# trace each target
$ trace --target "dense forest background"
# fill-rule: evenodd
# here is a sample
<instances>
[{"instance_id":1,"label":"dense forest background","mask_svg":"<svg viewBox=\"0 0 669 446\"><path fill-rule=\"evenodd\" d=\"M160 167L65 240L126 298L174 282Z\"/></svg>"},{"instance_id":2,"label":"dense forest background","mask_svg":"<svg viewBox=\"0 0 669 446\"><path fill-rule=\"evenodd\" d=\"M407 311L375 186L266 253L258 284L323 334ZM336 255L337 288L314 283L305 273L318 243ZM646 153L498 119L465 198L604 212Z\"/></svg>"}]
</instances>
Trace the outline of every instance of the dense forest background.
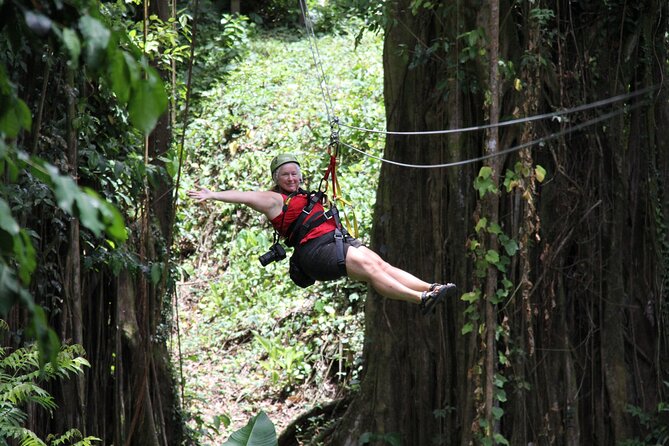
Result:
<instances>
[{"instance_id":1,"label":"dense forest background","mask_svg":"<svg viewBox=\"0 0 669 446\"><path fill-rule=\"evenodd\" d=\"M172 444L218 442L260 409L268 410L282 431L279 444L458 444L654 445L668 442L667 234L668 108L665 82L669 43L666 2L471 1L307 2L311 12L305 19L292 1L242 2L240 15L230 13L235 4L72 1L0 2L0 160L3 171L0 204L0 442L30 444ZM265 167L273 154L290 150L306 158L306 176L316 183L327 161L323 151L332 131L328 98L342 109L346 193L366 241L389 261L422 277L457 282L463 295L427 317L401 303L384 300L360 284L341 281L301 291L280 278L282 265L261 269L254 259L271 243L264 224L240 207L197 208L184 203L184 189L197 185L245 188L268 188ZM232 347L233 353L248 344L247 361L220 368L238 394L238 407L209 418L195 401L204 397L183 367L198 363L216 374L214 345ZM289 71L266 66L264 78L244 71L293 46L302 56ZM383 95L378 66L367 63L383 38ZM197 339L181 338L178 320L198 325ZM175 314L183 303L202 320ZM334 48L351 47L346 61ZM392 134L365 133L385 126ZM313 53L316 39L327 51ZM439 134L420 132L468 128Z\"/></svg>"}]
</instances>

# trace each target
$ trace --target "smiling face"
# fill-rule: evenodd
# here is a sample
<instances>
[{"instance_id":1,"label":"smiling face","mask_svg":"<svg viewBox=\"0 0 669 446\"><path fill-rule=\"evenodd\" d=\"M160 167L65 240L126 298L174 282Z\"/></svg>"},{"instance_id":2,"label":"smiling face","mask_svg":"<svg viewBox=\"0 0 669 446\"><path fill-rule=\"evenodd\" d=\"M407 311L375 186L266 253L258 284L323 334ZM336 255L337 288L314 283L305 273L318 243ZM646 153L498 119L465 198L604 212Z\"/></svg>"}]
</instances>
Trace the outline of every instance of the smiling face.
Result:
<instances>
[{"instance_id":1,"label":"smiling face","mask_svg":"<svg viewBox=\"0 0 669 446\"><path fill-rule=\"evenodd\" d=\"M295 163L288 163L279 167L275 172L273 176L276 184L282 192L289 194L298 190L302 180L302 175L299 166Z\"/></svg>"}]
</instances>

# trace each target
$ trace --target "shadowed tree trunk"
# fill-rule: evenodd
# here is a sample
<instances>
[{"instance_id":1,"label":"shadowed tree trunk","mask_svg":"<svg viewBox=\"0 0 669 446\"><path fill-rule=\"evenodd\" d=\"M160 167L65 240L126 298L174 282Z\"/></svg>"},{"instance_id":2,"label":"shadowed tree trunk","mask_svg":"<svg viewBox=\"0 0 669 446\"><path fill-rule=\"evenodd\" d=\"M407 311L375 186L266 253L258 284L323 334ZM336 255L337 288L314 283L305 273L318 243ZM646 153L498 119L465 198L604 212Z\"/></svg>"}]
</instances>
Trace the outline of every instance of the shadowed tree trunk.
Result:
<instances>
[{"instance_id":1,"label":"shadowed tree trunk","mask_svg":"<svg viewBox=\"0 0 669 446\"><path fill-rule=\"evenodd\" d=\"M458 335L464 320L460 304L455 300L437 308L436 314L424 316L417 307L389 300L371 291L367 299L364 361L366 368L360 393L348 411L332 444L357 445L358 438L366 432L381 436L396 436L406 445L428 445L436 438L451 444L457 444L458 433L474 411L472 393L467 371L473 359L471 340ZM384 164L382 168L375 213L372 247L390 262L428 281L456 282L464 288L471 270L466 258L465 242L475 206L470 189L475 166L464 166L458 169L410 169ZM429 43L438 36L456 32L458 21L474 21L475 11L460 12L444 23L429 13L410 14L408 1L394 2L391 13L400 23L387 30L384 49L385 97L388 131L419 131L467 126L482 119L482 112L470 106L479 101L475 94L460 92L456 75L447 77L441 62L432 62L409 69L410 58L399 50L403 43L410 48ZM481 142L480 135L457 134L452 136L387 136L385 157L399 162L417 164L437 164L474 156ZM437 87L438 82L448 80L446 88Z\"/></svg>"}]
</instances>

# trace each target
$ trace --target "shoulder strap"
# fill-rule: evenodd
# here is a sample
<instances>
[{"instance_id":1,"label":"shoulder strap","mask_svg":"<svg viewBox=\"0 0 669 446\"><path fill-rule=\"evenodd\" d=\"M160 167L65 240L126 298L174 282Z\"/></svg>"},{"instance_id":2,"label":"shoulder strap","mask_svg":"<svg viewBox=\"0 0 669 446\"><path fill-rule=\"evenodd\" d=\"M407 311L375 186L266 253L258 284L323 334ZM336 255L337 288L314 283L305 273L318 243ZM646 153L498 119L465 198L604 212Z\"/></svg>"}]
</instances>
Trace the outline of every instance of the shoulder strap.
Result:
<instances>
[{"instance_id":1,"label":"shoulder strap","mask_svg":"<svg viewBox=\"0 0 669 446\"><path fill-rule=\"evenodd\" d=\"M324 213L322 212L318 215L313 216L309 222L305 224L304 222L306 217L310 215L316 203L320 202L323 195L322 191L306 193L307 197L307 203L298 216L289 227L286 234L286 244L289 246L297 246L304 236L313 228L317 226L316 222ZM284 204L284 215L288 205L288 199ZM326 220L322 220L317 224L320 224Z\"/></svg>"}]
</instances>

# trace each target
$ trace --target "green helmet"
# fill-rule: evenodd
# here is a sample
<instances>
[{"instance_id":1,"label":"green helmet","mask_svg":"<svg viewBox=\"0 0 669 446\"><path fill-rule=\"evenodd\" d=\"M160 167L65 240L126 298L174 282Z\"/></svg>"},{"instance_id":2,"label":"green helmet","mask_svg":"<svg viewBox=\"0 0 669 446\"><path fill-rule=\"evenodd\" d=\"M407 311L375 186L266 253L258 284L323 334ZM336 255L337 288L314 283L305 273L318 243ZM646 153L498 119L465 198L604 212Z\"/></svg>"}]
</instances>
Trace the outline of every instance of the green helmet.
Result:
<instances>
[{"instance_id":1,"label":"green helmet","mask_svg":"<svg viewBox=\"0 0 669 446\"><path fill-rule=\"evenodd\" d=\"M288 163L296 163L299 167L299 162L295 156L291 154L280 154L275 156L271 162L270 167L271 175L281 166Z\"/></svg>"}]
</instances>

